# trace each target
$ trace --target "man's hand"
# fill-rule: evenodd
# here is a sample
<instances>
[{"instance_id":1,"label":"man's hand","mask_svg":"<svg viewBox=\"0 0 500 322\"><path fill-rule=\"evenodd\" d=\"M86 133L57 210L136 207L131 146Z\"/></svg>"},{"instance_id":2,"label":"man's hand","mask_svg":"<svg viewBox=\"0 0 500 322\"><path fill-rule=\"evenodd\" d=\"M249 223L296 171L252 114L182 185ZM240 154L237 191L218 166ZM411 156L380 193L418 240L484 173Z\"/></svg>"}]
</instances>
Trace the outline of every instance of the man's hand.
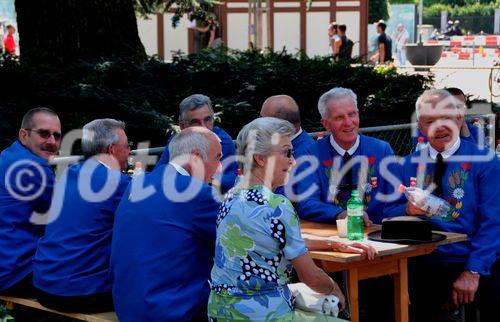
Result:
<instances>
[{"instance_id":1,"label":"man's hand","mask_svg":"<svg viewBox=\"0 0 500 322\"><path fill-rule=\"evenodd\" d=\"M414 205L410 202L407 203L406 212L407 214L412 216L421 215L425 215L426 213L426 212Z\"/></svg>"},{"instance_id":2,"label":"man's hand","mask_svg":"<svg viewBox=\"0 0 500 322\"><path fill-rule=\"evenodd\" d=\"M463 271L453 284L452 298L454 303L457 307L463 304L468 304L474 301L475 294L478 288L480 275L478 274L473 274L469 271Z\"/></svg>"},{"instance_id":3,"label":"man's hand","mask_svg":"<svg viewBox=\"0 0 500 322\"><path fill-rule=\"evenodd\" d=\"M372 221L369 219L368 215L364 210L363 213L363 219L365 227L368 227L372 225ZM343 219L347 218L347 210L344 211L337 215L336 219Z\"/></svg>"}]
</instances>

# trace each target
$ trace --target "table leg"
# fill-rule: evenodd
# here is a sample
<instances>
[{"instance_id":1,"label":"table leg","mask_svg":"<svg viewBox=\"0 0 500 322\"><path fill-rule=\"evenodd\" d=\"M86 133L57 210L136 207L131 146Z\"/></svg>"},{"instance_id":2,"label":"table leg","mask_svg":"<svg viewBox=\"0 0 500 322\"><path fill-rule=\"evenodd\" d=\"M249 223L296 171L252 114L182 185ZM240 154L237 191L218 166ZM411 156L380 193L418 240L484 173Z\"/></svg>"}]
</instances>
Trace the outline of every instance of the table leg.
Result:
<instances>
[{"instance_id":1,"label":"table leg","mask_svg":"<svg viewBox=\"0 0 500 322\"><path fill-rule=\"evenodd\" d=\"M347 274L348 278L348 292L351 317L351 322L359 322L359 310L358 287L358 282L359 284L358 275L358 268L353 268L348 270Z\"/></svg>"},{"instance_id":2,"label":"table leg","mask_svg":"<svg viewBox=\"0 0 500 322\"><path fill-rule=\"evenodd\" d=\"M399 272L394 275L395 314L395 318L396 322L409 322L409 316L408 309L409 305L408 284L408 280L407 259L403 258L398 260Z\"/></svg>"}]
</instances>

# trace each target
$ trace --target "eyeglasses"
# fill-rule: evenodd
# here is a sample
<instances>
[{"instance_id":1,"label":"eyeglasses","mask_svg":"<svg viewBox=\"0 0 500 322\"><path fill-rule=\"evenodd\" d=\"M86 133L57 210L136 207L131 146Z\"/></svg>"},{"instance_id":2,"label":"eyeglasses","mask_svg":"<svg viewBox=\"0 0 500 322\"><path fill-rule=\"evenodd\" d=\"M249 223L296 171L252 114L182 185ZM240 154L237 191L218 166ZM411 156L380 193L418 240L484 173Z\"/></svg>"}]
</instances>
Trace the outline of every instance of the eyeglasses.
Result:
<instances>
[{"instance_id":1,"label":"eyeglasses","mask_svg":"<svg viewBox=\"0 0 500 322\"><path fill-rule=\"evenodd\" d=\"M279 152L284 156L285 156L290 159L290 158L294 157L294 150L290 148L288 149L287 149L279 151L273 151L275 152Z\"/></svg>"},{"instance_id":2,"label":"eyeglasses","mask_svg":"<svg viewBox=\"0 0 500 322\"><path fill-rule=\"evenodd\" d=\"M25 129L25 130L37 133L40 137L44 139L48 139L52 136L53 136L55 141L60 141L62 137L62 134L59 132L50 132L49 130L41 129Z\"/></svg>"}]
</instances>

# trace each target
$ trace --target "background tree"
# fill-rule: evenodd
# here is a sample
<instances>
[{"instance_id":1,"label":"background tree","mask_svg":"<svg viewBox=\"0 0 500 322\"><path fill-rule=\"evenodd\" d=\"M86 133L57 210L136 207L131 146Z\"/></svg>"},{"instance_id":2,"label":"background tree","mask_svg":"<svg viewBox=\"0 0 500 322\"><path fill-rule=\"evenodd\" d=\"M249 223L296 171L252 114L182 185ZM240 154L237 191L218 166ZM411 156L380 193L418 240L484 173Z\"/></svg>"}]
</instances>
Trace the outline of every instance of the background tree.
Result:
<instances>
[{"instance_id":1,"label":"background tree","mask_svg":"<svg viewBox=\"0 0 500 322\"><path fill-rule=\"evenodd\" d=\"M387 20L389 18L388 9L388 1L386 0L370 0L369 3L369 22L376 22L380 20L381 19Z\"/></svg>"},{"instance_id":2,"label":"background tree","mask_svg":"<svg viewBox=\"0 0 500 322\"><path fill-rule=\"evenodd\" d=\"M213 0L77 0L16 0L15 3L23 62L31 62L66 63L78 60L93 60L98 58L116 56L125 57L146 58L145 50L139 38L136 19L136 11L145 14L156 12L164 12L176 4L176 15L177 19L186 13L203 11L217 2Z\"/></svg>"}]
</instances>

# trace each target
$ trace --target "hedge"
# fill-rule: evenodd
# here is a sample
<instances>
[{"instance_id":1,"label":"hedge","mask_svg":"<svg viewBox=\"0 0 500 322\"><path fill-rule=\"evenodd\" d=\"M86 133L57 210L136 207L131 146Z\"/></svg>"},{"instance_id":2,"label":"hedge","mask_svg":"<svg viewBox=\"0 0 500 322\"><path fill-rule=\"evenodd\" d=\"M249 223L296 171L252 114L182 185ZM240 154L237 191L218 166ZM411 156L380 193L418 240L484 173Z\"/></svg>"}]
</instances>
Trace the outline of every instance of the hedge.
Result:
<instances>
[{"instance_id":1,"label":"hedge","mask_svg":"<svg viewBox=\"0 0 500 322\"><path fill-rule=\"evenodd\" d=\"M149 140L152 146L162 146L167 138L166 131L171 123L177 123L178 105L183 98L194 93L204 93L212 98L216 112L221 112L222 126L234 137L244 124L257 117L262 103L269 95L286 94L293 96L300 106L305 129L309 131L321 129L317 107L317 100L322 93L335 86L351 87L358 95L363 127L408 122L413 111L416 98L431 82L430 78L419 75L394 75L379 73L371 67L360 65L354 66L347 63L333 63L330 57L308 57L303 54L292 55L284 51L261 54L258 50L238 51L222 49L205 51L187 56L177 56L170 64L152 58L146 61L133 61L117 58L110 61L78 62L68 66L43 66L31 67L7 64L0 68L0 106L2 135L0 139L0 148L4 148L16 137L22 115L30 108L37 106L46 106L52 108L60 115L64 131L82 127L85 123L96 118L110 117L120 119L127 123L127 134L133 142Z\"/></svg>"}]
</instances>

